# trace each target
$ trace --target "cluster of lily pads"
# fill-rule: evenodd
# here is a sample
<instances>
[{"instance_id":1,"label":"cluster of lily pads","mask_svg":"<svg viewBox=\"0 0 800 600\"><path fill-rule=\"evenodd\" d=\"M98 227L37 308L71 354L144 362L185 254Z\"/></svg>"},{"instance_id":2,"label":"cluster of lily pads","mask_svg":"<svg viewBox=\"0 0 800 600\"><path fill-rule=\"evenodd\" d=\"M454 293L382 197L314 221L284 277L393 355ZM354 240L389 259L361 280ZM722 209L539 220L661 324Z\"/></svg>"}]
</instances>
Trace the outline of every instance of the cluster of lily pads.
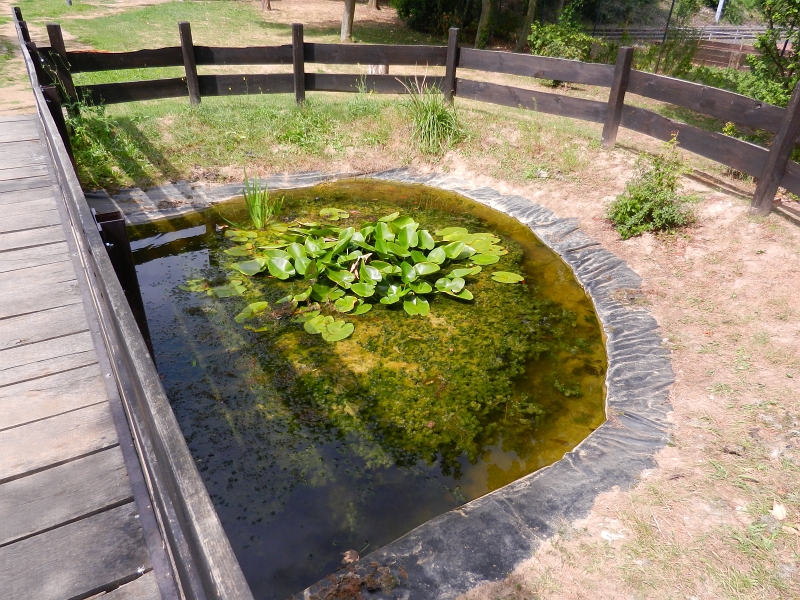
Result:
<instances>
[{"instance_id":1,"label":"cluster of lily pads","mask_svg":"<svg viewBox=\"0 0 800 600\"><path fill-rule=\"evenodd\" d=\"M245 277L254 277L264 272L280 280L296 280L308 283L304 290L281 298L278 303L306 304L295 317L295 322L302 322L306 331L333 342L347 338L354 330L354 324L320 313L318 303L329 303L340 314L359 315L369 312L375 300L385 305L402 304L404 311L413 316L426 316L430 310L429 298L438 293L463 301L472 301L473 295L467 288L466 278L476 275L485 267L496 263L508 251L499 244L500 238L490 233L471 233L464 227L447 227L431 233L410 217L396 212L364 225L359 229L338 227L332 223L351 217L348 212L335 208L323 208L318 214L329 223L297 221L291 224L273 223L267 227L272 235L267 239L258 232L242 230L226 230L225 236L238 245L225 251L229 256L254 257L229 266ZM201 280L190 280L184 289L225 297L242 294L246 288L242 279L231 279L224 286L211 287ZM235 319L240 323L269 309L268 302L256 302L246 307ZM490 275L495 282L510 284L524 281L520 274L496 270Z\"/></svg>"}]
</instances>

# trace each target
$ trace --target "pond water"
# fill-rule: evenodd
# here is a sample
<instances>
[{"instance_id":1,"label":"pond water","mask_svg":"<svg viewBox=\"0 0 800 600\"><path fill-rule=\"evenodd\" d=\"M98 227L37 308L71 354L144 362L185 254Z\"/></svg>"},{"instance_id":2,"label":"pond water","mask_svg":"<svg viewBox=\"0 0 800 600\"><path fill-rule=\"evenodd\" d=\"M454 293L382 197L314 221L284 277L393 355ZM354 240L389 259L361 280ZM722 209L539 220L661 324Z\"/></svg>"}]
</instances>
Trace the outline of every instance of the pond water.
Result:
<instances>
[{"instance_id":1,"label":"pond water","mask_svg":"<svg viewBox=\"0 0 800 600\"><path fill-rule=\"evenodd\" d=\"M237 244L219 226L246 221L242 199L196 213L129 228L158 369L181 429L256 598L282 600L340 568L345 550L368 554L432 518L558 460L603 422L606 360L601 331L591 303L566 265L524 226L506 216L457 195L426 187L355 179L300 190L272 193L285 197L280 222L322 221L321 208L339 208L350 216L331 225L357 227L398 210L432 232L450 226L494 234L507 251L499 261L464 279L475 298L468 302L441 294L431 295L429 315L408 316L400 306L376 304L367 314L344 317L356 327L349 338L333 344L306 332L287 305L276 301L305 287L294 278L283 282L264 273L246 279L242 296L221 297L186 290L187 281L203 280L219 286L232 278L230 263L246 259L225 253ZM253 321L236 322L235 317L247 305L263 299L271 305ZM497 269L522 274L525 282L505 285L491 279ZM320 303L323 314L335 314L330 304Z\"/></svg>"}]
</instances>

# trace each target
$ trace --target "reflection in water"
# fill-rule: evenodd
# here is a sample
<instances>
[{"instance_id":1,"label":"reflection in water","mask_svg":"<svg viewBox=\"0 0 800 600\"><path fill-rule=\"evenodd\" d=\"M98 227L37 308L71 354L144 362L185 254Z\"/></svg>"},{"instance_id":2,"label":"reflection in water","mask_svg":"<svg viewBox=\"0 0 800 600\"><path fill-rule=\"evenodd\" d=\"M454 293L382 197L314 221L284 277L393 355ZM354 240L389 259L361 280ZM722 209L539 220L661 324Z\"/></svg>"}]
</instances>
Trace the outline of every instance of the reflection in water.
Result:
<instances>
[{"instance_id":1,"label":"reflection in water","mask_svg":"<svg viewBox=\"0 0 800 600\"><path fill-rule=\"evenodd\" d=\"M307 333L282 310L264 313L261 332L248 331L232 319L246 304L262 299L271 303L300 285L257 276L243 298L214 298L178 289L190 277L224 281L233 258L222 252L233 244L214 230L221 217L243 220L241 202L132 229L134 254L160 372L174 411L256 598L283 599L336 570L346 549L369 553L433 517L556 461L603 421L605 356L599 327L591 305L565 265L518 222L452 194L415 186L360 181L345 182L287 193L282 218L319 219L320 208L334 206L351 212L353 227L399 209L432 230L449 224L497 234L509 251L495 267L524 274L525 285L502 285L490 281L491 266L468 283L476 299L469 303L436 296L429 317L409 317L400 309L378 305L366 315L351 318L357 329L351 338L333 345Z\"/></svg>"}]
</instances>

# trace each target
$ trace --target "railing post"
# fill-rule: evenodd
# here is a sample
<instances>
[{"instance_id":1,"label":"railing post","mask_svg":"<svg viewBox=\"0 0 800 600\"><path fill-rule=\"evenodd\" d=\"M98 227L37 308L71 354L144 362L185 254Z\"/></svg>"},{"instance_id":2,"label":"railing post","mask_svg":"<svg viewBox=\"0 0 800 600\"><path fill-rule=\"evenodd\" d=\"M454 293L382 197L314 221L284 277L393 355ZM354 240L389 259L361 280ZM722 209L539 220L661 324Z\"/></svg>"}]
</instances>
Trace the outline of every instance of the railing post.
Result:
<instances>
[{"instance_id":1,"label":"railing post","mask_svg":"<svg viewBox=\"0 0 800 600\"><path fill-rule=\"evenodd\" d=\"M201 98L195 57L190 24L189 22L183 21L178 24L180 33L181 45L186 77L187 86L189 94L190 104L195 107L201 103Z\"/></svg>"},{"instance_id":2,"label":"railing post","mask_svg":"<svg viewBox=\"0 0 800 600\"><path fill-rule=\"evenodd\" d=\"M31 42L26 42L25 45L31 57L34 67L36 73L37 83L40 86L52 85L52 81L48 73L44 70L38 50L35 43Z\"/></svg>"},{"instance_id":3,"label":"railing post","mask_svg":"<svg viewBox=\"0 0 800 600\"><path fill-rule=\"evenodd\" d=\"M41 86L41 90L55 124L72 164L73 169L77 172L77 167L63 113L58 91L55 86Z\"/></svg>"},{"instance_id":4,"label":"railing post","mask_svg":"<svg viewBox=\"0 0 800 600\"><path fill-rule=\"evenodd\" d=\"M55 61L55 74L66 98L68 98L71 104L76 104L78 100L75 88L71 74L64 41L60 25L56 23L48 23L46 26L51 47L54 54L59 58ZM70 109L72 113L76 109Z\"/></svg>"},{"instance_id":5,"label":"railing post","mask_svg":"<svg viewBox=\"0 0 800 600\"><path fill-rule=\"evenodd\" d=\"M628 85L632 63L633 47L620 47L617 56L604 125L601 144L604 149L613 149L615 143L623 109L625 96Z\"/></svg>"},{"instance_id":6,"label":"railing post","mask_svg":"<svg viewBox=\"0 0 800 600\"><path fill-rule=\"evenodd\" d=\"M304 57L304 46L303 25L295 22L292 26L293 73L294 79L294 87L296 102L299 106L305 102L305 80Z\"/></svg>"},{"instance_id":7,"label":"railing post","mask_svg":"<svg viewBox=\"0 0 800 600\"><path fill-rule=\"evenodd\" d=\"M764 216L770 213L773 200L784 174L794 146L800 132L800 81L795 86L779 129L771 145L751 203L750 214Z\"/></svg>"},{"instance_id":8,"label":"railing post","mask_svg":"<svg viewBox=\"0 0 800 600\"><path fill-rule=\"evenodd\" d=\"M15 18L19 25L21 31L24 42L30 42L31 40L27 24L23 19L21 11L19 7L13 7L13 13Z\"/></svg>"},{"instance_id":9,"label":"railing post","mask_svg":"<svg viewBox=\"0 0 800 600\"><path fill-rule=\"evenodd\" d=\"M446 62L446 69L444 81L444 87L443 91L445 98L448 102L452 103L456 92L456 71L459 51L458 42L458 38L459 28L450 28L449 31Z\"/></svg>"}]
</instances>

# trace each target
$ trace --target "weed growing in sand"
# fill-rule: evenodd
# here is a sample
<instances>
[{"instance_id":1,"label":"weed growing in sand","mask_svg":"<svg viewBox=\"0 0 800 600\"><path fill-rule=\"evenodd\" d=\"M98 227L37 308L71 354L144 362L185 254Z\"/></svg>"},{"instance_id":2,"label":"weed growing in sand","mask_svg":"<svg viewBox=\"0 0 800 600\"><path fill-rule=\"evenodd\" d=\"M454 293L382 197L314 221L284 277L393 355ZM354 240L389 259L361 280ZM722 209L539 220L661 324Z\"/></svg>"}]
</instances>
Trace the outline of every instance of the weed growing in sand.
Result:
<instances>
[{"instance_id":1,"label":"weed growing in sand","mask_svg":"<svg viewBox=\"0 0 800 600\"><path fill-rule=\"evenodd\" d=\"M695 217L691 204L697 199L693 196L684 196L679 194L679 178L686 170L677 147L677 140L673 137L659 154L652 156L642 155L637 162L637 176L627 184L626 189L609 207L607 215L624 240L647 231L672 232L693 222Z\"/></svg>"}]
</instances>

